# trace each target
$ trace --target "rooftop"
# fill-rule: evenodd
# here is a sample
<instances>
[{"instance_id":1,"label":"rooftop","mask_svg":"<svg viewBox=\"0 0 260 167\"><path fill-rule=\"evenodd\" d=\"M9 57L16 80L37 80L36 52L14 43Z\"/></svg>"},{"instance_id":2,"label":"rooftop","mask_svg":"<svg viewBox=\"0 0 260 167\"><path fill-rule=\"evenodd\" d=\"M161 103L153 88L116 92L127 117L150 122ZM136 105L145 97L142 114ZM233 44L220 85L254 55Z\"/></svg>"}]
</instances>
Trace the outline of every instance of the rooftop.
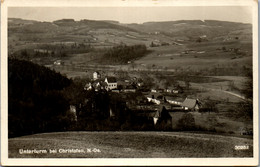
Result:
<instances>
[{"instance_id":1,"label":"rooftop","mask_svg":"<svg viewBox=\"0 0 260 167\"><path fill-rule=\"evenodd\" d=\"M197 100L195 99L190 99L186 98L182 104L183 107L194 108L196 106L197 102Z\"/></svg>"}]
</instances>

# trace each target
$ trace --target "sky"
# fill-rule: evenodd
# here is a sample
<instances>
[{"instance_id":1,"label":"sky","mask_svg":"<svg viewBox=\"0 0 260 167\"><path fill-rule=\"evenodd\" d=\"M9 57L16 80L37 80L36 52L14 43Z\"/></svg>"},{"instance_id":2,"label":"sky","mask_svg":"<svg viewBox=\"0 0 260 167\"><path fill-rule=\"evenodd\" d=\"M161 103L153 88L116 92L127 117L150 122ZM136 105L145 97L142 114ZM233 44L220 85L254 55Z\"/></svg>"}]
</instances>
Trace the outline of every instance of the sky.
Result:
<instances>
[{"instance_id":1,"label":"sky","mask_svg":"<svg viewBox=\"0 0 260 167\"><path fill-rule=\"evenodd\" d=\"M251 7L243 6L201 6L197 6L189 7L191 6L165 7L159 7L8 7L8 18L18 18L34 20L41 21L53 21L66 18L69 18L77 20L87 19L90 20L113 20L118 21L121 23L140 23L152 21L165 21L188 20L216 20L237 22L248 23L252 23L252 11Z\"/></svg>"}]
</instances>

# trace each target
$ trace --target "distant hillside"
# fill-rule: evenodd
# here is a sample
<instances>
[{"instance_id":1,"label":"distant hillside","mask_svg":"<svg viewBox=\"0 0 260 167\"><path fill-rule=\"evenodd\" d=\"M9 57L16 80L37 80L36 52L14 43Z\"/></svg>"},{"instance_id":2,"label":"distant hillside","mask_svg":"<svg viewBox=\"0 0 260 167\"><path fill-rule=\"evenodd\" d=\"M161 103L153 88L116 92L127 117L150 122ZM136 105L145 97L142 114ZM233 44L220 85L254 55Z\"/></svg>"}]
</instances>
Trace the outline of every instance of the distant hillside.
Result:
<instances>
[{"instance_id":1,"label":"distant hillside","mask_svg":"<svg viewBox=\"0 0 260 167\"><path fill-rule=\"evenodd\" d=\"M247 24L231 22L222 21L208 20L203 21L199 20L182 20L178 21L174 21L156 22L146 22L142 24L131 24L127 25L128 27L139 30L140 31L152 33L162 33L172 37L181 36L185 36L189 38L197 37L201 36L206 35L207 38L212 38L225 35L228 35L234 31L243 31L244 35L248 35L252 34L252 26L251 24Z\"/></svg>"},{"instance_id":2,"label":"distant hillside","mask_svg":"<svg viewBox=\"0 0 260 167\"><path fill-rule=\"evenodd\" d=\"M76 21L73 19L64 19L58 20L51 22L41 22L37 21L25 20L17 18L10 18L8 21L9 27L8 25L9 31L35 33L50 33L54 31L54 32L59 33L59 32L63 33L67 32L68 33L72 33L73 35L73 31L76 34L83 29L89 30L104 29L115 29L125 31L138 31L133 29L118 25L117 22L111 21L104 21L86 20Z\"/></svg>"},{"instance_id":3,"label":"distant hillside","mask_svg":"<svg viewBox=\"0 0 260 167\"><path fill-rule=\"evenodd\" d=\"M154 22L148 22L141 24L122 24L116 21L106 20L102 21L90 20L84 20L76 21L72 19L63 19L51 22L43 22L13 18L8 18L8 31L10 40L9 43L14 50L19 49L19 47L24 47L24 44L35 43L76 42L81 42L96 47L109 47L124 43L128 45L141 44L150 45L151 41L157 41L169 43L175 42L178 40L195 41L199 38L203 38L210 40L222 41L224 39L229 37L233 38L237 38L245 40L252 40L252 24L247 24L230 22L209 20L202 21L200 20L184 20L176 21Z\"/></svg>"},{"instance_id":4,"label":"distant hillside","mask_svg":"<svg viewBox=\"0 0 260 167\"><path fill-rule=\"evenodd\" d=\"M21 25L32 24L37 23L37 21L31 20L26 20L18 18L8 18L8 25L10 26Z\"/></svg>"},{"instance_id":5,"label":"distant hillside","mask_svg":"<svg viewBox=\"0 0 260 167\"><path fill-rule=\"evenodd\" d=\"M8 22L8 53L10 57L13 57L22 51L27 50L31 56L27 60L37 60L37 62L46 62L45 65L53 64L51 58L58 59L65 58L67 56L81 56L85 64L89 63L98 64L98 60L110 48L125 45L129 46L144 45L150 54L140 54L143 56L129 56L133 58L118 61L121 53L120 52L114 62L114 56L110 56L112 64L124 64L129 61L139 64L141 68L167 67L168 68L190 68L201 69L216 66L217 69L221 65L227 67L232 66L238 70L238 66L244 68L252 68L252 25L248 24L222 21L208 20L203 21L199 20L185 20L157 22L149 22L141 24L123 24L116 21L106 20L101 21L93 20L84 20L76 21L73 19L63 19L51 22L43 22L10 18ZM46 60L42 58L42 54L50 54ZM36 51L45 52L38 56L34 56ZM99 60L101 64L105 63ZM137 61L136 57L140 57Z\"/></svg>"},{"instance_id":6,"label":"distant hillside","mask_svg":"<svg viewBox=\"0 0 260 167\"><path fill-rule=\"evenodd\" d=\"M31 48L32 49L40 49L43 47L39 45L45 44L56 45L62 43L80 43L86 45L90 45L94 47L109 47L121 44L143 44L147 40L145 34L147 33L139 32L138 30L123 26L117 22L111 21L104 21L86 20L76 21L72 19L64 19L51 22L28 21L20 19L10 18L8 21L9 54L19 50Z\"/></svg>"}]
</instances>

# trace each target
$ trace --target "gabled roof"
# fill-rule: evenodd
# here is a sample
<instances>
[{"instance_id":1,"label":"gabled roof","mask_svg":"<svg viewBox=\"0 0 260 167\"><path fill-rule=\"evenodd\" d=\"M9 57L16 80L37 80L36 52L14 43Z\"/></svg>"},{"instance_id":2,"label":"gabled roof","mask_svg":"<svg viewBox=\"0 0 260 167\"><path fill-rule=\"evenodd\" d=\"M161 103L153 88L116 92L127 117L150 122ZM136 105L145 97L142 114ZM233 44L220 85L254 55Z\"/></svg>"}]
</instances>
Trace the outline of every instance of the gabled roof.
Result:
<instances>
[{"instance_id":1,"label":"gabled roof","mask_svg":"<svg viewBox=\"0 0 260 167\"><path fill-rule=\"evenodd\" d=\"M158 110L156 112L154 116L156 118L166 119L171 118L171 116L164 106L160 106Z\"/></svg>"},{"instance_id":2,"label":"gabled roof","mask_svg":"<svg viewBox=\"0 0 260 167\"><path fill-rule=\"evenodd\" d=\"M98 71L94 71L96 72L93 72L93 75L95 73L99 75L100 73Z\"/></svg>"},{"instance_id":3,"label":"gabled roof","mask_svg":"<svg viewBox=\"0 0 260 167\"><path fill-rule=\"evenodd\" d=\"M165 96L166 100L172 100L176 101L176 97L169 96Z\"/></svg>"},{"instance_id":4,"label":"gabled roof","mask_svg":"<svg viewBox=\"0 0 260 167\"><path fill-rule=\"evenodd\" d=\"M109 83L116 83L117 81L115 77L108 77L106 78L108 82Z\"/></svg>"},{"instance_id":5,"label":"gabled roof","mask_svg":"<svg viewBox=\"0 0 260 167\"><path fill-rule=\"evenodd\" d=\"M100 83L105 81L102 80L104 79L97 79L93 81L92 84L94 84L98 82Z\"/></svg>"},{"instance_id":6,"label":"gabled roof","mask_svg":"<svg viewBox=\"0 0 260 167\"><path fill-rule=\"evenodd\" d=\"M186 98L182 104L183 107L194 108L198 102L196 102L198 101L194 99L190 99Z\"/></svg>"}]
</instances>

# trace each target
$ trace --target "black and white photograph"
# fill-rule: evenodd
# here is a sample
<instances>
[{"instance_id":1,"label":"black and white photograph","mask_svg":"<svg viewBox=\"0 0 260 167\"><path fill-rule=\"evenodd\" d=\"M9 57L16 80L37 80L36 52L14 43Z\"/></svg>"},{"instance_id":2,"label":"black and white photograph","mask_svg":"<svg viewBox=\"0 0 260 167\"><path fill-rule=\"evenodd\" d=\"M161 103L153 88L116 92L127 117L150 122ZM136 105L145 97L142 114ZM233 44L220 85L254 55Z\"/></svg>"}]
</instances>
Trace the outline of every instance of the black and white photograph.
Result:
<instances>
[{"instance_id":1,"label":"black and white photograph","mask_svg":"<svg viewBox=\"0 0 260 167\"><path fill-rule=\"evenodd\" d=\"M29 1L21 3L6 0L2 3L1 38L1 165L31 165L95 165L101 159L103 165L232 165L258 165L258 56L257 1L250 0L240 1L188 1L184 4L173 0L165 2L154 0L144 2L124 0L109 0L105 3L95 2L60 0L55 3L47 0L42 0L38 3Z\"/></svg>"}]
</instances>

